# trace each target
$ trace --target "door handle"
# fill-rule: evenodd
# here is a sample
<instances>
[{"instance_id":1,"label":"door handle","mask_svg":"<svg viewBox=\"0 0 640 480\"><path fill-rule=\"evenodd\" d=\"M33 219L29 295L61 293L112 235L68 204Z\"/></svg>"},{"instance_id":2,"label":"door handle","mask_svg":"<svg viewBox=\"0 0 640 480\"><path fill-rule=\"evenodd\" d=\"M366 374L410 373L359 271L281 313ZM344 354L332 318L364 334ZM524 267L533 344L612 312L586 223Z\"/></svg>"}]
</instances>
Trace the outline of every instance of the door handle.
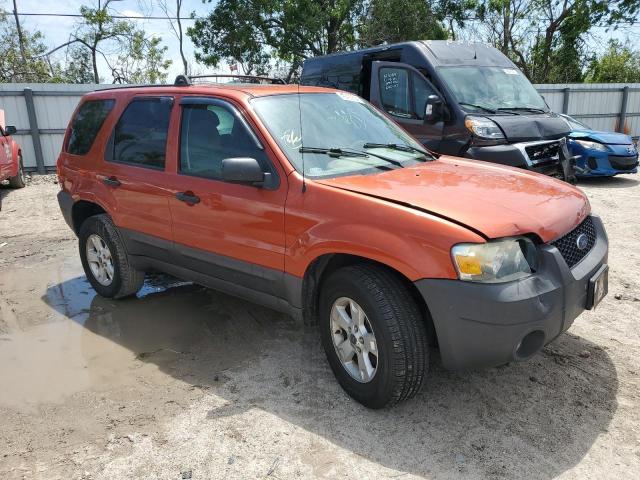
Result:
<instances>
[{"instance_id":1,"label":"door handle","mask_svg":"<svg viewBox=\"0 0 640 480\"><path fill-rule=\"evenodd\" d=\"M200 202L200 198L190 191L185 191L187 192L180 192L176 193L175 197L179 200L184 202L191 206L196 204Z\"/></svg>"},{"instance_id":2,"label":"door handle","mask_svg":"<svg viewBox=\"0 0 640 480\"><path fill-rule=\"evenodd\" d=\"M110 176L112 177L104 177L102 181L105 185L116 188L120 186L121 182L114 176Z\"/></svg>"}]
</instances>

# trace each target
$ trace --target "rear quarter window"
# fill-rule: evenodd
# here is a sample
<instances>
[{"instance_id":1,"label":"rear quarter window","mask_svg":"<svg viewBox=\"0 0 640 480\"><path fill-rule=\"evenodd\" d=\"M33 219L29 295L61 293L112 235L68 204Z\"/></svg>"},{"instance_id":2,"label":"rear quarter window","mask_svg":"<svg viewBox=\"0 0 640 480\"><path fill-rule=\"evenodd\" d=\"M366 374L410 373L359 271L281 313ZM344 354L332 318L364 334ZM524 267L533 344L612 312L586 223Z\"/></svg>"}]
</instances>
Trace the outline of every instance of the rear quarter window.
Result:
<instances>
[{"instance_id":1,"label":"rear quarter window","mask_svg":"<svg viewBox=\"0 0 640 480\"><path fill-rule=\"evenodd\" d=\"M84 102L79 108L71 122L71 130L68 141L66 151L71 154L76 155L85 155L91 148L95 139L107 116L113 108L116 100L110 99L103 100L92 100Z\"/></svg>"}]
</instances>

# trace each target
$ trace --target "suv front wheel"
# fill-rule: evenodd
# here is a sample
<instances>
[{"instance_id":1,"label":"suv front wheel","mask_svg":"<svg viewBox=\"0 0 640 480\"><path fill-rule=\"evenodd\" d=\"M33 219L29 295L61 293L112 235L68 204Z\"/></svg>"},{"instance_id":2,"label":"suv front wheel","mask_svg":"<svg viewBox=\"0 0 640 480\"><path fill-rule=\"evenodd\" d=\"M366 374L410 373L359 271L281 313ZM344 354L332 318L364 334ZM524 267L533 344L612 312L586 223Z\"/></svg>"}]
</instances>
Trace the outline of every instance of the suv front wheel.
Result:
<instances>
[{"instance_id":1,"label":"suv front wheel","mask_svg":"<svg viewBox=\"0 0 640 480\"><path fill-rule=\"evenodd\" d=\"M105 214L89 217L82 225L79 232L79 251L83 267L88 280L99 295L108 298L120 298L135 294L142 287L144 280L144 272L136 269L131 266L122 240L109 216Z\"/></svg>"},{"instance_id":2,"label":"suv front wheel","mask_svg":"<svg viewBox=\"0 0 640 480\"><path fill-rule=\"evenodd\" d=\"M381 267L363 264L345 267L333 272L323 285L320 296L320 325L322 341L329 363L337 379L346 392L356 400L369 408L383 408L412 397L419 391L428 369L429 349L425 324L417 304L407 287L396 274Z\"/></svg>"}]
</instances>

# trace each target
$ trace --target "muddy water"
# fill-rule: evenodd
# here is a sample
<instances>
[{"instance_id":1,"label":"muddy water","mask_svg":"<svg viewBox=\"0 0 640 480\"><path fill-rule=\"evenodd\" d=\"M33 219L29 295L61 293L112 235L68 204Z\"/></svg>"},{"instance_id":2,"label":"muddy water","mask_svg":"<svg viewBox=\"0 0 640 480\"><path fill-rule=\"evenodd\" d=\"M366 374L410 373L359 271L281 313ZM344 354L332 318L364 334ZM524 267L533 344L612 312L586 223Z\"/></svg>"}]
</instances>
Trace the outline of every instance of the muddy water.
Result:
<instances>
[{"instance_id":1,"label":"muddy water","mask_svg":"<svg viewBox=\"0 0 640 480\"><path fill-rule=\"evenodd\" d=\"M182 363L190 361L196 356L204 358L196 369L188 368L184 380L195 384L211 382L227 369L258 355L271 335L267 326L275 320L288 321L274 312L260 309L210 290L162 276L149 277L137 297L118 301L106 300L96 295L75 260L53 262L31 268L10 268L0 273L0 405L23 411L32 411L42 404L62 402L71 395L86 390L100 391L129 386L141 381L161 385L176 377Z\"/></svg>"}]
</instances>

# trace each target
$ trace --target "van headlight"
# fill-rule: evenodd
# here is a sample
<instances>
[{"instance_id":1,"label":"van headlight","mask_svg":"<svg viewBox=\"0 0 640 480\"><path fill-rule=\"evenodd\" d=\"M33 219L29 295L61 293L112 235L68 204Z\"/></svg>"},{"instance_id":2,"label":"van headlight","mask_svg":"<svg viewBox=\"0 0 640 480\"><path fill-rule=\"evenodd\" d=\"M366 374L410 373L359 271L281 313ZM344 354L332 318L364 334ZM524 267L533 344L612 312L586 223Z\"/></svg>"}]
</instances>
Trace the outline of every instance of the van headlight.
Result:
<instances>
[{"instance_id":1,"label":"van headlight","mask_svg":"<svg viewBox=\"0 0 640 480\"><path fill-rule=\"evenodd\" d=\"M574 140L577 144L581 145L583 148L588 149L606 152L608 151L608 149L605 145L598 142L583 140Z\"/></svg>"},{"instance_id":2,"label":"van headlight","mask_svg":"<svg viewBox=\"0 0 640 480\"><path fill-rule=\"evenodd\" d=\"M532 241L524 237L519 237L492 241L481 244L458 244L452 247L452 258L460 280L476 282L495 283L507 282L531 275L537 269L537 259L536 248Z\"/></svg>"},{"instance_id":3,"label":"van headlight","mask_svg":"<svg viewBox=\"0 0 640 480\"><path fill-rule=\"evenodd\" d=\"M503 140L505 137L498 125L493 121L485 117L473 116L470 115L465 118L465 127L476 136L482 139L493 140Z\"/></svg>"}]
</instances>

